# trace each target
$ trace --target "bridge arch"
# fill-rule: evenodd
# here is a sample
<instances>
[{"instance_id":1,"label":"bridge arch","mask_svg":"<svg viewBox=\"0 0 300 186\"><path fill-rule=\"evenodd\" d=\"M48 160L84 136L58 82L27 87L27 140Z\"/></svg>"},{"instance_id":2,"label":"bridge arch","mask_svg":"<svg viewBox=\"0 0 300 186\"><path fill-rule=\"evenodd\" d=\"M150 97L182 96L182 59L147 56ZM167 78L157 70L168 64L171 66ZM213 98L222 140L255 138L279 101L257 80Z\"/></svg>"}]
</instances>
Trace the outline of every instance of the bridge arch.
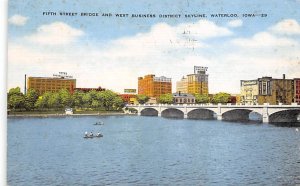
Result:
<instances>
[{"instance_id":1,"label":"bridge arch","mask_svg":"<svg viewBox=\"0 0 300 186\"><path fill-rule=\"evenodd\" d=\"M251 120L249 118L249 114L253 111L249 109L234 109L232 110L226 111L226 112L222 114L222 119L226 121L243 121L243 122Z\"/></svg>"},{"instance_id":2,"label":"bridge arch","mask_svg":"<svg viewBox=\"0 0 300 186\"><path fill-rule=\"evenodd\" d=\"M141 111L141 116L158 116L158 111L156 109L152 108L146 108L142 110Z\"/></svg>"},{"instance_id":3,"label":"bridge arch","mask_svg":"<svg viewBox=\"0 0 300 186\"><path fill-rule=\"evenodd\" d=\"M254 111L253 111L249 113L249 120L255 121L259 121L262 122L263 118L262 114L258 112Z\"/></svg>"},{"instance_id":4,"label":"bridge arch","mask_svg":"<svg viewBox=\"0 0 300 186\"><path fill-rule=\"evenodd\" d=\"M161 112L161 116L163 117L170 118L184 118L184 112L178 109L174 108L170 108L166 109Z\"/></svg>"},{"instance_id":5,"label":"bridge arch","mask_svg":"<svg viewBox=\"0 0 300 186\"><path fill-rule=\"evenodd\" d=\"M269 122L272 123L291 123L300 122L299 118L300 113L300 109L293 109L289 110L284 110L272 113L273 114L269 115Z\"/></svg>"},{"instance_id":6,"label":"bridge arch","mask_svg":"<svg viewBox=\"0 0 300 186\"><path fill-rule=\"evenodd\" d=\"M211 110L207 109L200 108L198 109L194 109L188 112L187 114L187 118L190 119L214 119L215 112Z\"/></svg>"}]
</instances>

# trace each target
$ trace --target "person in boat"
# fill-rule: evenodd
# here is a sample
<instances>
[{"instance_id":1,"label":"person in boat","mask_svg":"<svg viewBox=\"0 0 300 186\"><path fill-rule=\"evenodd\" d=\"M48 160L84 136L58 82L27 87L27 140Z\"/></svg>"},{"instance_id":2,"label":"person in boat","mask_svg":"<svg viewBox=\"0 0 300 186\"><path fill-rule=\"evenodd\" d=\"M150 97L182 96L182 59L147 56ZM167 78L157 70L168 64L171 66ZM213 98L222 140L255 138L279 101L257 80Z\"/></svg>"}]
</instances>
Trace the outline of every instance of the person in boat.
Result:
<instances>
[{"instance_id":1,"label":"person in boat","mask_svg":"<svg viewBox=\"0 0 300 186\"><path fill-rule=\"evenodd\" d=\"M93 133L91 131L90 133L90 137L93 137Z\"/></svg>"},{"instance_id":2,"label":"person in boat","mask_svg":"<svg viewBox=\"0 0 300 186\"><path fill-rule=\"evenodd\" d=\"M86 130L85 135L85 137L88 137L88 132Z\"/></svg>"}]
</instances>

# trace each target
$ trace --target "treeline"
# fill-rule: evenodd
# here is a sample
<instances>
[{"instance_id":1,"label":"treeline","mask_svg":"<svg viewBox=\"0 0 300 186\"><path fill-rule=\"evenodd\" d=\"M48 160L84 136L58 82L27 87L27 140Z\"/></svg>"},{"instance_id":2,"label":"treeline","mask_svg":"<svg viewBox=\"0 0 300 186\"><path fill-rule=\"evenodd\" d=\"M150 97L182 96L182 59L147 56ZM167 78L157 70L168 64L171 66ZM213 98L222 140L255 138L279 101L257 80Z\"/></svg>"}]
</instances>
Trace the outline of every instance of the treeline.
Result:
<instances>
[{"instance_id":1,"label":"treeline","mask_svg":"<svg viewBox=\"0 0 300 186\"><path fill-rule=\"evenodd\" d=\"M63 110L68 107L77 109L86 110L97 110L114 111L121 110L124 106L124 102L120 96L111 90L107 90L99 92L93 90L86 93L79 91L75 91L72 95L67 89L62 89L58 92L46 92L42 95L38 95L38 93L33 89L29 89L25 95L21 92L19 87L9 89L7 96L7 105L8 109L15 111L20 111L24 110L29 111L36 110L40 111L49 110ZM231 99L231 95L227 93L221 93L223 92L212 95L214 96L202 95L198 94L194 95L196 103L215 103L213 104L222 103L230 103ZM158 103L167 104L173 104L173 98L172 94L164 94L157 99ZM149 99L149 97L144 95L137 95L137 101L141 104L146 103Z\"/></svg>"},{"instance_id":2,"label":"treeline","mask_svg":"<svg viewBox=\"0 0 300 186\"><path fill-rule=\"evenodd\" d=\"M20 111L24 110L28 111L37 110L63 110L68 107L73 108L85 110L86 109L93 110L97 110L114 111L121 110L124 105L122 98L112 91L108 90L103 91L99 92L93 90L89 92L85 93L80 91L75 91L72 95L67 89L62 89L58 92L46 92L40 96L34 89L29 89L25 95L21 92L19 87L9 89L7 96L8 103L7 104L9 109L16 111Z\"/></svg>"},{"instance_id":3,"label":"treeline","mask_svg":"<svg viewBox=\"0 0 300 186\"><path fill-rule=\"evenodd\" d=\"M231 103L231 95L228 93L222 92L218 92L220 93L217 93L211 96L198 94L195 95L195 99L196 103L211 103L216 104L220 103L222 104Z\"/></svg>"},{"instance_id":4,"label":"treeline","mask_svg":"<svg viewBox=\"0 0 300 186\"><path fill-rule=\"evenodd\" d=\"M210 103L216 104L221 103L221 104L230 103L231 101L231 95L227 93L221 92L211 96L198 94L195 94L195 103L199 104ZM160 96L157 101L158 103L167 104L171 104L174 102L173 99L173 95L171 94L164 94ZM139 95L138 94L137 99L140 104L142 104L146 103L149 99L150 98L144 95Z\"/></svg>"}]
</instances>

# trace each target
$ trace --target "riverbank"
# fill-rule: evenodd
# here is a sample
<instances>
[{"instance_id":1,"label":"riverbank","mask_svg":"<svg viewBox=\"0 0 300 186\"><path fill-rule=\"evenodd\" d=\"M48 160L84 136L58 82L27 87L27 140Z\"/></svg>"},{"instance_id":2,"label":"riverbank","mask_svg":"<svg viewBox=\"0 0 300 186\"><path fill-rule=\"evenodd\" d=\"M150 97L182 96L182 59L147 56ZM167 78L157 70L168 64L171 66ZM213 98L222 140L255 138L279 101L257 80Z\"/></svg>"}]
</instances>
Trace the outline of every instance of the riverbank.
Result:
<instances>
[{"instance_id":1,"label":"riverbank","mask_svg":"<svg viewBox=\"0 0 300 186\"><path fill-rule=\"evenodd\" d=\"M42 112L44 113L38 112L20 112L16 113L11 113L7 115L8 118L19 117L59 117L76 116L110 116L127 115L136 115L134 114L129 114L121 112L83 112L71 114L67 114L60 112L55 113L51 112Z\"/></svg>"}]
</instances>

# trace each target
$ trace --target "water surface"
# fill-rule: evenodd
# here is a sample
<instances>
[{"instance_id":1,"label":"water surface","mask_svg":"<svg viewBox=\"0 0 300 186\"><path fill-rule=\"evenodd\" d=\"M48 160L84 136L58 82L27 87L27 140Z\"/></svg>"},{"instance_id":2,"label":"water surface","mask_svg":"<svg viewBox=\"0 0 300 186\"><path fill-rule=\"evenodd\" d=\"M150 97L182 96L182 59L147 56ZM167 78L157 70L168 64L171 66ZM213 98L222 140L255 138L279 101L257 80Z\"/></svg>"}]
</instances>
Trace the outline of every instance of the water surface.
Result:
<instances>
[{"instance_id":1,"label":"water surface","mask_svg":"<svg viewBox=\"0 0 300 186\"><path fill-rule=\"evenodd\" d=\"M212 120L207 121L203 120L169 119L158 117L112 116L102 117L87 116L83 117L31 118L8 118L8 185L148 185L152 184L159 185L283 185L291 185L300 184L300 132L296 132L295 128L281 127L264 124L249 124L234 122L228 122ZM84 131L102 132L104 138L83 139ZM92 125L98 121L103 121L104 125L100 126Z\"/></svg>"}]
</instances>

